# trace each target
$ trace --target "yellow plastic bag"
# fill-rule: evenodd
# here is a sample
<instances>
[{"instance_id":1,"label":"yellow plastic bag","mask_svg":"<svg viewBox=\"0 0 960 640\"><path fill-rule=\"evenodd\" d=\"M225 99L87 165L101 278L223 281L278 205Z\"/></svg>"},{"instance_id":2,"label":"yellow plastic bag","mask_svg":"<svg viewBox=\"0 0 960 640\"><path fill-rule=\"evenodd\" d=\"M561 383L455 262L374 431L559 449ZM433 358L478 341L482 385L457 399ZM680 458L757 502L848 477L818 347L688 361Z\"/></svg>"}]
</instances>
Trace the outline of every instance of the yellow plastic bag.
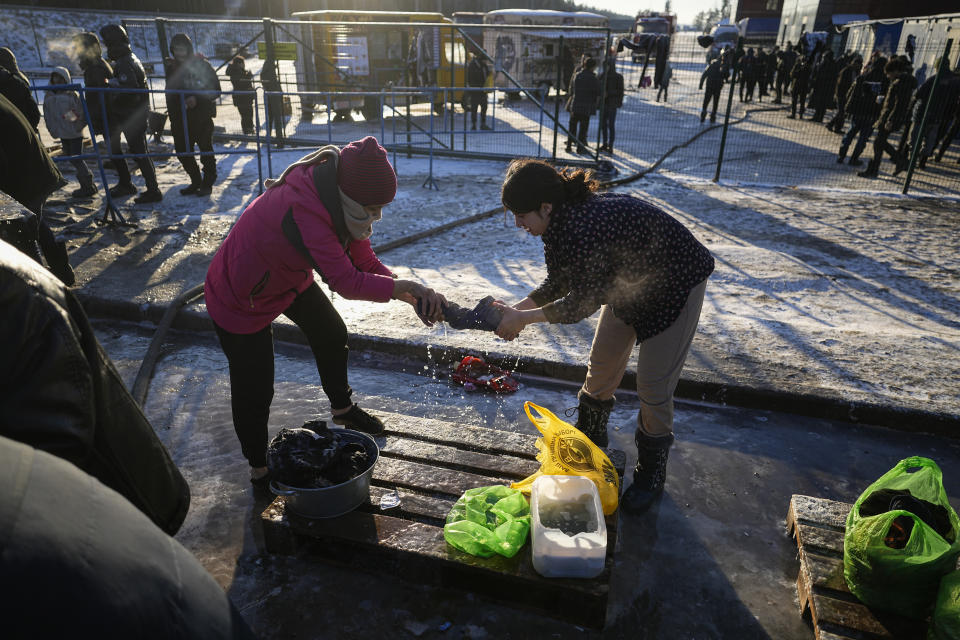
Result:
<instances>
[{"instance_id":1,"label":"yellow plastic bag","mask_svg":"<svg viewBox=\"0 0 960 640\"><path fill-rule=\"evenodd\" d=\"M620 492L620 478L608 456L584 434L572 425L560 419L547 409L528 401L525 405L525 411L542 435L535 443L539 451L536 459L542 464L538 471L525 479L512 484L511 488L518 489L529 496L534 479L542 475L579 475L591 479L597 486L605 516L617 511ZM538 412L538 417L534 417L532 410Z\"/></svg>"}]
</instances>

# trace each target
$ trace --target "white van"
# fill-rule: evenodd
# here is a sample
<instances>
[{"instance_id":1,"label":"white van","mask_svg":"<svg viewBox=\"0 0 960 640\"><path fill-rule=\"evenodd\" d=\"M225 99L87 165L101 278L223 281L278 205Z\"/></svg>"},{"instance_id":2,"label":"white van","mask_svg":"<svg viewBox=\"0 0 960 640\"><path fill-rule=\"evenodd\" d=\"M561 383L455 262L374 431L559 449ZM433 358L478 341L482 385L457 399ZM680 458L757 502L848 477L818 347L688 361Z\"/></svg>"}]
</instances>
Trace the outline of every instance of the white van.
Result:
<instances>
[{"instance_id":1,"label":"white van","mask_svg":"<svg viewBox=\"0 0 960 640\"><path fill-rule=\"evenodd\" d=\"M713 42L706 51L706 60L708 64L720 55L723 50L728 48L735 49L740 34L739 28L728 19L723 19L713 28L709 35L713 38Z\"/></svg>"}]
</instances>

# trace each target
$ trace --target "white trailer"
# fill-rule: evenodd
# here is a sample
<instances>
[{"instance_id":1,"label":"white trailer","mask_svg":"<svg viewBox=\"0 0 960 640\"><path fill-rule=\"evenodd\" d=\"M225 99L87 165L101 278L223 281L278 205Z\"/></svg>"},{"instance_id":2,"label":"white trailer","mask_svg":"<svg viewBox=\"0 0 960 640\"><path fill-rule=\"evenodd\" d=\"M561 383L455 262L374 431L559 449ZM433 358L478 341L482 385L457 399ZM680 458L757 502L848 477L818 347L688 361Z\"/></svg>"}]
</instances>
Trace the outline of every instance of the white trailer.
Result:
<instances>
[{"instance_id":1,"label":"white trailer","mask_svg":"<svg viewBox=\"0 0 960 640\"><path fill-rule=\"evenodd\" d=\"M567 59L575 65L583 53L596 58L599 64L604 56L608 33L603 31L565 30L558 27L584 26L609 28L609 18L591 12L566 12L550 10L505 9L488 12L484 16L483 48L494 61L493 85L518 95L518 84L524 88L540 88L546 91L558 82L558 62L561 58L560 41L562 37ZM531 27L527 29L513 28L509 29L497 28L503 25L521 25Z\"/></svg>"}]
</instances>

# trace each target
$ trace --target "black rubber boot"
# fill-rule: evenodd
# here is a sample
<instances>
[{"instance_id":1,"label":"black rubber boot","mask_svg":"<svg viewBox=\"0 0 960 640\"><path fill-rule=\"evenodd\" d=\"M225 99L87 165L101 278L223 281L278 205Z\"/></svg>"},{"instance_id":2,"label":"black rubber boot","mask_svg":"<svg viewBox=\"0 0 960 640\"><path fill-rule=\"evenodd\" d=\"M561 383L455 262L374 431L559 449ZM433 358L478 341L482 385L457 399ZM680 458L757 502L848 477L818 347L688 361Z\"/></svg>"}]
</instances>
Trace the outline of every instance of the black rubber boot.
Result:
<instances>
[{"instance_id":1,"label":"black rubber boot","mask_svg":"<svg viewBox=\"0 0 960 640\"><path fill-rule=\"evenodd\" d=\"M69 255L64 241L56 241L51 251L45 255L51 272L61 280L66 286L73 286L75 283L75 274L69 262Z\"/></svg>"},{"instance_id":2,"label":"black rubber boot","mask_svg":"<svg viewBox=\"0 0 960 640\"><path fill-rule=\"evenodd\" d=\"M72 192L71 197L74 198L88 198L97 194L97 190L92 176L87 176L80 180L80 188Z\"/></svg>"},{"instance_id":3,"label":"black rubber boot","mask_svg":"<svg viewBox=\"0 0 960 640\"><path fill-rule=\"evenodd\" d=\"M634 472L632 484L624 493L620 501L620 507L630 513L637 514L645 512L663 491L666 475L666 467L669 451L674 441L673 434L655 437L644 434L639 427L635 436L638 453L638 460Z\"/></svg>"},{"instance_id":4,"label":"black rubber boot","mask_svg":"<svg viewBox=\"0 0 960 640\"><path fill-rule=\"evenodd\" d=\"M848 148L847 146L843 146L839 149L838 156L836 162L841 164L845 159Z\"/></svg>"},{"instance_id":5,"label":"black rubber boot","mask_svg":"<svg viewBox=\"0 0 960 640\"><path fill-rule=\"evenodd\" d=\"M581 390L578 394L579 403L577 420L575 427L584 433L599 447L604 448L608 446L607 426L610 413L615 403L614 397L604 401L594 399Z\"/></svg>"}]
</instances>

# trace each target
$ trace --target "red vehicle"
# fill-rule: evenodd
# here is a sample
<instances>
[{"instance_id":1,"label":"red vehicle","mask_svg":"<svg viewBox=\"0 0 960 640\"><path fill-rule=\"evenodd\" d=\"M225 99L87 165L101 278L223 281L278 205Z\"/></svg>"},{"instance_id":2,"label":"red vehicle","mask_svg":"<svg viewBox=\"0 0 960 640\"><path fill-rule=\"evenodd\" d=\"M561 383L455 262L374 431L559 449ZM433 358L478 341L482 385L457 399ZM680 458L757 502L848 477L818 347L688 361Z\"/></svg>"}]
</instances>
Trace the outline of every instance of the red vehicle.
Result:
<instances>
[{"instance_id":1,"label":"red vehicle","mask_svg":"<svg viewBox=\"0 0 960 640\"><path fill-rule=\"evenodd\" d=\"M632 31L634 43L638 42L641 34L666 35L672 37L676 30L677 19L675 14L651 11L640 11L637 15ZM646 55L643 51L635 51L632 55L632 60L635 64L644 62Z\"/></svg>"}]
</instances>

